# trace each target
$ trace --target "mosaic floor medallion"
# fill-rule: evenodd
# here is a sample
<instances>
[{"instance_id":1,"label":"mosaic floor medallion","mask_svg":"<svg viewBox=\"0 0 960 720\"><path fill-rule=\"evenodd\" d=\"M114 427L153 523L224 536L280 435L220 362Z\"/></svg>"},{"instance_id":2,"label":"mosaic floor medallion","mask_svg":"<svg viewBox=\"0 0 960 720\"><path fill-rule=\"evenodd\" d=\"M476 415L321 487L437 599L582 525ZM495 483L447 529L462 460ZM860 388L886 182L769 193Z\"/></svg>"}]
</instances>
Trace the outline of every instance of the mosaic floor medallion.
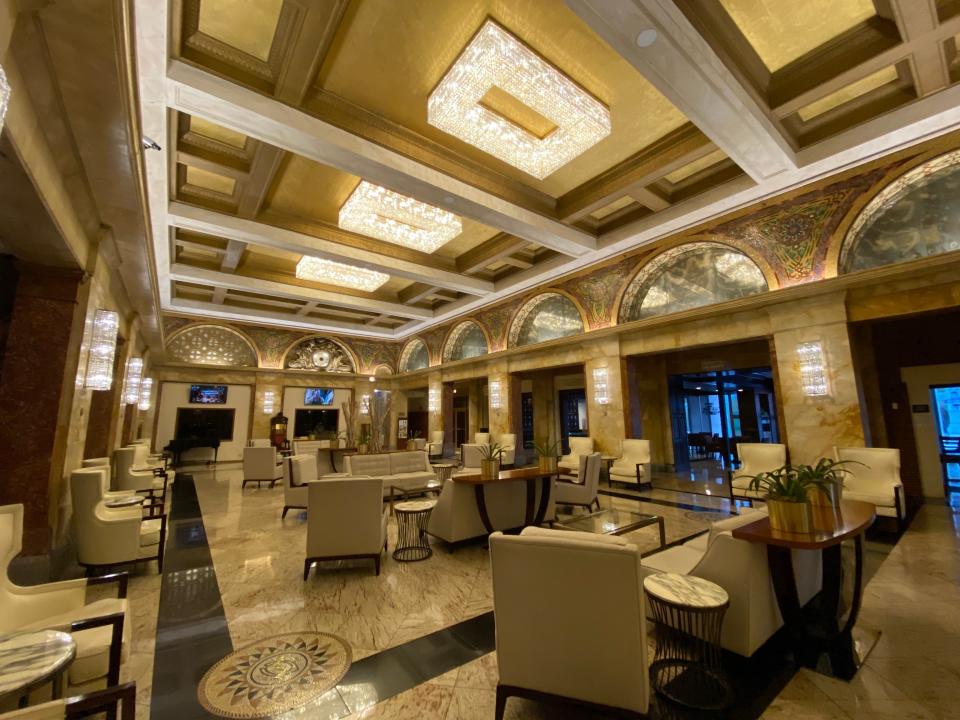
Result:
<instances>
[{"instance_id":1,"label":"mosaic floor medallion","mask_svg":"<svg viewBox=\"0 0 960 720\"><path fill-rule=\"evenodd\" d=\"M250 719L266 717L303 707L335 686L342 678L352 663L351 649L343 639L331 634L315 632L295 632L270 637L239 649L217 662L203 677L198 687L198 701L209 712L220 717Z\"/></svg>"}]
</instances>

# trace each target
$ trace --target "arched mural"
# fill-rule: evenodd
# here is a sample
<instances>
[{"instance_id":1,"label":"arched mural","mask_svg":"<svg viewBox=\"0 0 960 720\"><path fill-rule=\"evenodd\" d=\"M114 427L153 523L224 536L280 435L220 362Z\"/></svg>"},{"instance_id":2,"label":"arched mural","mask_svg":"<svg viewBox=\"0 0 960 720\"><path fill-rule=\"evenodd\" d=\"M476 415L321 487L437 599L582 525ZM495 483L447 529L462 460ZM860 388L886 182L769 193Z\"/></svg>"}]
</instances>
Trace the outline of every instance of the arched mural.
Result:
<instances>
[{"instance_id":1,"label":"arched mural","mask_svg":"<svg viewBox=\"0 0 960 720\"><path fill-rule=\"evenodd\" d=\"M400 372L409 372L422 369L429 366L429 352L425 343L418 338L414 338L407 343L401 354L399 364Z\"/></svg>"},{"instance_id":2,"label":"arched mural","mask_svg":"<svg viewBox=\"0 0 960 720\"><path fill-rule=\"evenodd\" d=\"M237 331L219 325L194 325L187 327L169 340L166 346L168 359L176 362L227 367L258 367L257 353L251 343Z\"/></svg>"},{"instance_id":3,"label":"arched mural","mask_svg":"<svg viewBox=\"0 0 960 720\"><path fill-rule=\"evenodd\" d=\"M839 267L840 273L854 272L931 256L960 249L960 150L937 157L897 178L868 203L850 227L842 247Z\"/></svg>"},{"instance_id":4,"label":"arched mural","mask_svg":"<svg viewBox=\"0 0 960 720\"><path fill-rule=\"evenodd\" d=\"M556 292L548 292L536 296L524 304L516 314L510 329L510 347L516 347L543 342L584 332L584 324L582 316L575 303L563 294Z\"/></svg>"},{"instance_id":5,"label":"arched mural","mask_svg":"<svg viewBox=\"0 0 960 720\"><path fill-rule=\"evenodd\" d=\"M284 366L291 369L298 369L337 373L355 373L355 363L350 353L338 343L328 338L322 337L312 337L301 341L292 347L287 353Z\"/></svg>"},{"instance_id":6,"label":"arched mural","mask_svg":"<svg viewBox=\"0 0 960 720\"><path fill-rule=\"evenodd\" d=\"M619 316L620 323L673 313L718 303L767 291L768 284L758 265L744 253L728 245L710 242L698 242L678 246L659 254L639 271L624 293Z\"/></svg>"},{"instance_id":7,"label":"arched mural","mask_svg":"<svg viewBox=\"0 0 960 720\"><path fill-rule=\"evenodd\" d=\"M443 362L465 359L485 355L489 352L487 338L481 327L475 321L465 321L456 325L451 331L446 341L443 351Z\"/></svg>"}]
</instances>

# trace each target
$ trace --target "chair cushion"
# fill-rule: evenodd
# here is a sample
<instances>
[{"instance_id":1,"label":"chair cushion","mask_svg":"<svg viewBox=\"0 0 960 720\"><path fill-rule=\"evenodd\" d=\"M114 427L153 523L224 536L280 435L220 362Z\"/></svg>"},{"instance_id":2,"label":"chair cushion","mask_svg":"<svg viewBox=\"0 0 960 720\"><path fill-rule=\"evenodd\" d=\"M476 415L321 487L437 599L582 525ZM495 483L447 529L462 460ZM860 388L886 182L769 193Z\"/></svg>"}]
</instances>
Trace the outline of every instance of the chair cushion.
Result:
<instances>
[{"instance_id":1,"label":"chair cushion","mask_svg":"<svg viewBox=\"0 0 960 720\"><path fill-rule=\"evenodd\" d=\"M383 477L391 474L389 455L384 454L377 455L355 455L349 457L350 471L352 475L365 475L373 477Z\"/></svg>"},{"instance_id":2,"label":"chair cushion","mask_svg":"<svg viewBox=\"0 0 960 720\"><path fill-rule=\"evenodd\" d=\"M635 479L637 471L637 463L626 461L616 461L610 467L610 474L615 475L628 476ZM641 466L641 476L643 473L643 469Z\"/></svg>"},{"instance_id":3,"label":"chair cushion","mask_svg":"<svg viewBox=\"0 0 960 720\"><path fill-rule=\"evenodd\" d=\"M396 475L404 473L421 472L425 472L426 468L426 461L423 453L418 451L402 452L394 453L389 455L390 471L390 475Z\"/></svg>"},{"instance_id":4,"label":"chair cushion","mask_svg":"<svg viewBox=\"0 0 960 720\"><path fill-rule=\"evenodd\" d=\"M161 519L156 519L146 520L141 523L140 530L140 543L141 547L153 546L159 544L160 539Z\"/></svg>"},{"instance_id":5,"label":"chair cushion","mask_svg":"<svg viewBox=\"0 0 960 720\"><path fill-rule=\"evenodd\" d=\"M704 556L704 552L690 547L682 546L676 546L656 553L642 559L641 563L642 567L661 572L671 572L681 574L689 574L697 565Z\"/></svg>"},{"instance_id":6,"label":"chair cushion","mask_svg":"<svg viewBox=\"0 0 960 720\"><path fill-rule=\"evenodd\" d=\"M880 495L852 491L844 489L842 496L843 500L851 500L865 502L873 504L878 507L878 515L881 508L887 507L891 508L895 507L895 499L893 493Z\"/></svg>"},{"instance_id":7,"label":"chair cushion","mask_svg":"<svg viewBox=\"0 0 960 720\"><path fill-rule=\"evenodd\" d=\"M683 543L683 547L691 548L705 554L709 543L710 537L709 532L703 532L687 542Z\"/></svg>"}]
</instances>

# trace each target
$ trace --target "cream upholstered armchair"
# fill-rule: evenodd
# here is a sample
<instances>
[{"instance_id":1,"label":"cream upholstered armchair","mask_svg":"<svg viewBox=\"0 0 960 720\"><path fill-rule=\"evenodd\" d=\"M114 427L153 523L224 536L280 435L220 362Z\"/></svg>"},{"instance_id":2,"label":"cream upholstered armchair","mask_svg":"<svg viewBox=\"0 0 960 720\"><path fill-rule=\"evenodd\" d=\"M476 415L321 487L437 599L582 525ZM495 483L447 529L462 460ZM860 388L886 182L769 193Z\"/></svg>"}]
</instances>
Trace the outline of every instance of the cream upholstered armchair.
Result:
<instances>
[{"instance_id":1,"label":"cream upholstered armchair","mask_svg":"<svg viewBox=\"0 0 960 720\"><path fill-rule=\"evenodd\" d=\"M516 448L516 435L511 433L506 433L499 436L499 443L502 450L501 463L505 466L512 466L515 464Z\"/></svg>"},{"instance_id":2,"label":"cream upholstered armchair","mask_svg":"<svg viewBox=\"0 0 960 720\"><path fill-rule=\"evenodd\" d=\"M60 629L71 633L77 643L77 654L66 675L70 692L84 692L104 686L118 684L123 651L129 647L129 624L124 622L127 610L127 573L21 587L11 581L8 574L10 563L21 551L23 527L23 505L0 506L0 634L29 629ZM87 604L87 590L90 586L116 583L118 597L101 599Z\"/></svg>"},{"instance_id":3,"label":"cream upholstered armchair","mask_svg":"<svg viewBox=\"0 0 960 720\"><path fill-rule=\"evenodd\" d=\"M568 455L563 456L559 459L558 464L560 471L569 474L576 474L579 470L579 457L582 455L587 455L594 452L594 442L592 438L588 437L568 437L570 452Z\"/></svg>"},{"instance_id":4,"label":"cream upholstered armchair","mask_svg":"<svg viewBox=\"0 0 960 720\"><path fill-rule=\"evenodd\" d=\"M275 447L243 447L243 472L244 478L242 484L243 489L248 483L255 482L259 485L264 482L270 483L272 489L276 482L282 478L283 474L282 458L278 457Z\"/></svg>"},{"instance_id":5,"label":"cream upholstered armchair","mask_svg":"<svg viewBox=\"0 0 960 720\"><path fill-rule=\"evenodd\" d=\"M137 446L141 446L145 448L147 463L153 466L166 468L168 457L165 453L151 453L150 449L152 445L150 438L140 438L132 441L132 445Z\"/></svg>"},{"instance_id":6,"label":"cream upholstered armchair","mask_svg":"<svg viewBox=\"0 0 960 720\"><path fill-rule=\"evenodd\" d=\"M488 432L476 432L474 438L474 444L490 444L491 440L491 434Z\"/></svg>"},{"instance_id":7,"label":"cream upholstered armchair","mask_svg":"<svg viewBox=\"0 0 960 720\"><path fill-rule=\"evenodd\" d=\"M71 473L70 482L77 542L78 562L89 569L114 566L153 560L158 560L158 569L162 572L164 547L166 531L166 514L145 519L141 507L137 505L127 508L109 508L103 503L104 468L80 468Z\"/></svg>"},{"instance_id":8,"label":"cream upholstered armchair","mask_svg":"<svg viewBox=\"0 0 960 720\"><path fill-rule=\"evenodd\" d=\"M280 519L284 519L289 509L308 509L308 487L311 482L318 479L316 454L301 454L286 457L283 468L284 505Z\"/></svg>"},{"instance_id":9,"label":"cream upholstered armchair","mask_svg":"<svg viewBox=\"0 0 960 720\"><path fill-rule=\"evenodd\" d=\"M730 484L731 488L731 500L743 499L747 500L752 504L754 500L762 497L761 493L748 489L752 477L762 472L768 472L782 467L787 463L785 444L767 443L737 443L737 452L741 465L739 469L733 472Z\"/></svg>"},{"instance_id":10,"label":"cream upholstered armchair","mask_svg":"<svg viewBox=\"0 0 960 720\"><path fill-rule=\"evenodd\" d=\"M310 568L315 562L327 560L370 558L375 561L376 575L380 573L381 554L386 550L389 507L383 504L383 480L379 478L364 478L353 477L331 479L310 483L308 491L308 511L306 553L304 565L304 581L308 577Z\"/></svg>"},{"instance_id":11,"label":"cream upholstered armchair","mask_svg":"<svg viewBox=\"0 0 960 720\"><path fill-rule=\"evenodd\" d=\"M495 718L502 719L509 696L548 697L582 706L602 706L606 711L617 710L617 716L641 716L648 711L649 697L646 627L640 551L624 538L585 533L526 527L519 536L494 533L489 537L494 601L498 679ZM604 607L604 612L584 623L584 608Z\"/></svg>"},{"instance_id":12,"label":"cream upholstered armchair","mask_svg":"<svg viewBox=\"0 0 960 720\"><path fill-rule=\"evenodd\" d=\"M463 444L461 447L461 469L454 472L454 475L475 474L479 471L483 448L487 447L486 445L474 444Z\"/></svg>"},{"instance_id":13,"label":"cream upholstered armchair","mask_svg":"<svg viewBox=\"0 0 960 720\"><path fill-rule=\"evenodd\" d=\"M645 439L623 439L622 444L622 456L611 465L609 471L609 482L634 483L640 485L651 485L651 464L650 441Z\"/></svg>"},{"instance_id":14,"label":"cream upholstered armchair","mask_svg":"<svg viewBox=\"0 0 960 720\"><path fill-rule=\"evenodd\" d=\"M847 461L843 466L848 472L844 474L843 489L843 498L867 502L875 504L877 516L893 518L896 522L898 530L905 517L906 508L903 487L900 476L900 450L895 448L866 448L854 447L842 448L834 447L834 453L836 460Z\"/></svg>"},{"instance_id":15,"label":"cream upholstered armchair","mask_svg":"<svg viewBox=\"0 0 960 720\"><path fill-rule=\"evenodd\" d=\"M132 446L115 449L113 466L114 476L114 490L123 491L134 491L148 496L147 503L165 503L167 487L167 475L162 469L135 469L136 448Z\"/></svg>"},{"instance_id":16,"label":"cream upholstered armchair","mask_svg":"<svg viewBox=\"0 0 960 720\"><path fill-rule=\"evenodd\" d=\"M599 511L600 505L598 497L601 457L599 453L593 453L579 456L579 466L576 480L569 476L561 476L555 486L555 500L556 504L582 506L592 510L594 503Z\"/></svg>"},{"instance_id":17,"label":"cream upholstered armchair","mask_svg":"<svg viewBox=\"0 0 960 720\"><path fill-rule=\"evenodd\" d=\"M439 456L443 455L444 449L444 431L434 431L430 433L430 440L427 446L428 457Z\"/></svg>"}]
</instances>

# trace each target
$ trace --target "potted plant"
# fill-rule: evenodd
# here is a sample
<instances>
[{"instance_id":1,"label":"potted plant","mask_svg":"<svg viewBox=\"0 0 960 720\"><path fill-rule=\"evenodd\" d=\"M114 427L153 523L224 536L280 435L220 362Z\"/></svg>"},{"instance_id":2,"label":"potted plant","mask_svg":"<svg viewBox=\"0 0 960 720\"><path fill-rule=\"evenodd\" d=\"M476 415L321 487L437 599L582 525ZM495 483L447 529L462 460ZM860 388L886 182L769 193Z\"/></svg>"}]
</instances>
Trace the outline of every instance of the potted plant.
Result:
<instances>
[{"instance_id":1,"label":"potted plant","mask_svg":"<svg viewBox=\"0 0 960 720\"><path fill-rule=\"evenodd\" d=\"M480 475L482 480L490 480L494 479L499 475L501 459L503 452L502 448L497 443L481 445L480 450L481 459L480 462Z\"/></svg>"},{"instance_id":2,"label":"potted plant","mask_svg":"<svg viewBox=\"0 0 960 720\"><path fill-rule=\"evenodd\" d=\"M851 472L841 465L854 461L839 461L828 458L821 458L815 466L805 465L794 465L794 470L802 479L811 482L808 498L811 505L838 508L842 495L844 474ZM813 480L823 480L813 484Z\"/></svg>"},{"instance_id":3,"label":"potted plant","mask_svg":"<svg viewBox=\"0 0 960 720\"><path fill-rule=\"evenodd\" d=\"M366 454L368 451L368 447L370 439L370 432L365 428L360 431L357 443L357 450L358 454Z\"/></svg>"},{"instance_id":4,"label":"potted plant","mask_svg":"<svg viewBox=\"0 0 960 720\"><path fill-rule=\"evenodd\" d=\"M534 442L534 448L538 455L538 462L540 471L546 473L556 473L558 468L557 465L561 445L560 441L554 441L548 438Z\"/></svg>"},{"instance_id":5,"label":"potted plant","mask_svg":"<svg viewBox=\"0 0 960 720\"><path fill-rule=\"evenodd\" d=\"M813 529L813 519L809 495L820 490L828 493L828 481L821 476L810 473L800 473L797 468L788 464L773 471L763 472L751 477L749 489L761 494L768 507L771 527L776 530L791 533L810 533Z\"/></svg>"},{"instance_id":6,"label":"potted plant","mask_svg":"<svg viewBox=\"0 0 960 720\"><path fill-rule=\"evenodd\" d=\"M416 430L410 430L408 436L406 443L406 448L408 451L412 450L416 450L416 441L420 436L420 431Z\"/></svg>"}]
</instances>

